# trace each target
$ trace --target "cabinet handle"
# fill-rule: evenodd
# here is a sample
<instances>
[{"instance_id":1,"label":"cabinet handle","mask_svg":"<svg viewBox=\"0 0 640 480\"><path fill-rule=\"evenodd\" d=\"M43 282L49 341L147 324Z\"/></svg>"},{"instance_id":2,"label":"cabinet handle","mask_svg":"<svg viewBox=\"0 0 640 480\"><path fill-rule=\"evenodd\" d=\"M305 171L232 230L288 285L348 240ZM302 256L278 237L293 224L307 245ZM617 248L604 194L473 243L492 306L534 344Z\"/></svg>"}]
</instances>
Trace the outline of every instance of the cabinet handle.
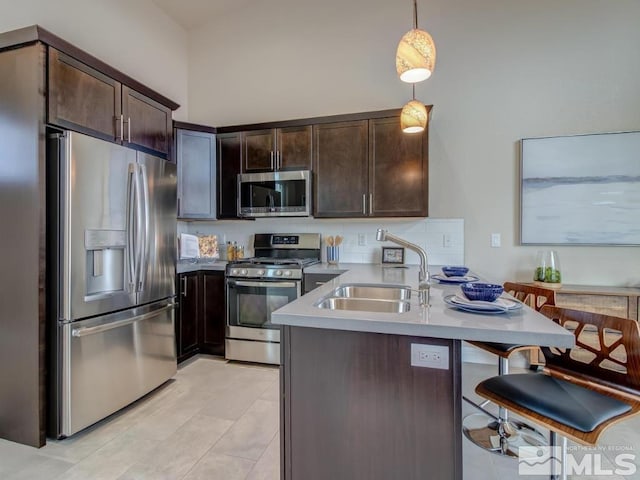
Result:
<instances>
[{"instance_id":1,"label":"cabinet handle","mask_svg":"<svg viewBox=\"0 0 640 480\"><path fill-rule=\"evenodd\" d=\"M369 215L373 215L373 200L372 193L370 193L369 196Z\"/></svg>"},{"instance_id":2,"label":"cabinet handle","mask_svg":"<svg viewBox=\"0 0 640 480\"><path fill-rule=\"evenodd\" d=\"M120 141L123 141L124 139L124 123L123 114L121 114L120 117Z\"/></svg>"},{"instance_id":3,"label":"cabinet handle","mask_svg":"<svg viewBox=\"0 0 640 480\"><path fill-rule=\"evenodd\" d=\"M363 215L366 215L366 194L363 194L362 197L362 211Z\"/></svg>"},{"instance_id":4,"label":"cabinet handle","mask_svg":"<svg viewBox=\"0 0 640 480\"><path fill-rule=\"evenodd\" d=\"M275 169L274 164L274 153L272 150L270 153L270 166L271 170L273 170Z\"/></svg>"},{"instance_id":5,"label":"cabinet handle","mask_svg":"<svg viewBox=\"0 0 640 480\"><path fill-rule=\"evenodd\" d=\"M276 152L277 158L276 166L277 164L277 169L281 169L282 167L282 156L280 151L279 151Z\"/></svg>"},{"instance_id":6,"label":"cabinet handle","mask_svg":"<svg viewBox=\"0 0 640 480\"><path fill-rule=\"evenodd\" d=\"M130 144L131 140L131 121L129 116L127 121L128 129L128 140L127 140Z\"/></svg>"}]
</instances>

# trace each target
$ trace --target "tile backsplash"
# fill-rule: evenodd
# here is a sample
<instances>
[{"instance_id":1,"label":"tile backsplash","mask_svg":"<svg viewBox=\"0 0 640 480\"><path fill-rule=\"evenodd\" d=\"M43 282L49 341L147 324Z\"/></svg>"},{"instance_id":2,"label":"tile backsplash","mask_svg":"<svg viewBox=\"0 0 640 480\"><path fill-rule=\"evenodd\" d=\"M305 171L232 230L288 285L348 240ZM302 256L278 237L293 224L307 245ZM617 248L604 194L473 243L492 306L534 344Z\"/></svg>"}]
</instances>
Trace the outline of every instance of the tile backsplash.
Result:
<instances>
[{"instance_id":1,"label":"tile backsplash","mask_svg":"<svg viewBox=\"0 0 640 480\"><path fill-rule=\"evenodd\" d=\"M232 241L245 246L245 256L252 256L253 233L321 233L323 237L340 235L344 237L339 260L346 263L379 263L381 259L381 246L398 246L390 242L377 242L376 237L376 229L382 228L425 249L430 265L464 265L464 220L431 218L421 219L351 219L347 220L303 218L271 218L252 221L180 222L178 222L178 233L205 234L216 234L220 244ZM405 264L419 264L419 257L413 252L405 249ZM322 259L325 260L326 249L322 247ZM360 245L359 240L364 236L364 245Z\"/></svg>"}]
</instances>

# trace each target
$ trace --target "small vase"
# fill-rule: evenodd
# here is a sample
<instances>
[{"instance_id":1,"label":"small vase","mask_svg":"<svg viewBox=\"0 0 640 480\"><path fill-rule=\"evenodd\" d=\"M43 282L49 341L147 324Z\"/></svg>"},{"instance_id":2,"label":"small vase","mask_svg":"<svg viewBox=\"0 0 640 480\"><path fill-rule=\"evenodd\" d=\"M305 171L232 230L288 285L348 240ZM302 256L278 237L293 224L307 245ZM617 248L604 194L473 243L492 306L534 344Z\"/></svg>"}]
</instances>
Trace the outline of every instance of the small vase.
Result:
<instances>
[{"instance_id":1,"label":"small vase","mask_svg":"<svg viewBox=\"0 0 640 480\"><path fill-rule=\"evenodd\" d=\"M557 252L552 250L545 251L537 251L536 264L534 275L534 283L541 286L549 288L560 288L562 284L560 264Z\"/></svg>"}]
</instances>

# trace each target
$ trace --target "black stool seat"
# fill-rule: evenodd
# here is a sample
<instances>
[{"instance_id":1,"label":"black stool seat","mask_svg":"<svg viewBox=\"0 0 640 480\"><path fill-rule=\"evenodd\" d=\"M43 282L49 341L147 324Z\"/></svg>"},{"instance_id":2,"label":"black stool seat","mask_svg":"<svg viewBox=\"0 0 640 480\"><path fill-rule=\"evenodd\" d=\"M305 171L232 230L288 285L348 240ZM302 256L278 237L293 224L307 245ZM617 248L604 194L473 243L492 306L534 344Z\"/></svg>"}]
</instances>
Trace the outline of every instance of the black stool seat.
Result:
<instances>
[{"instance_id":1,"label":"black stool seat","mask_svg":"<svg viewBox=\"0 0 640 480\"><path fill-rule=\"evenodd\" d=\"M598 425L619 415L629 412L632 407L626 403L586 388L581 387L575 384L543 374L511 374L491 378L481 382L485 389L517 405L582 432L592 432Z\"/></svg>"}]
</instances>

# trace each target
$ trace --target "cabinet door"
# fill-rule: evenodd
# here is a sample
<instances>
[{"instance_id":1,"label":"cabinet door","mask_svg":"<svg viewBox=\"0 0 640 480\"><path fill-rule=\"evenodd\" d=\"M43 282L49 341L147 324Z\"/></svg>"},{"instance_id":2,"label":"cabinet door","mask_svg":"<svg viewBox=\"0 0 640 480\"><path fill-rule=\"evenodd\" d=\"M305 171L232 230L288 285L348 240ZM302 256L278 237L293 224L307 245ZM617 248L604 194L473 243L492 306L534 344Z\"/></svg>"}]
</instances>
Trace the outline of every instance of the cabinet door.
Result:
<instances>
[{"instance_id":1,"label":"cabinet door","mask_svg":"<svg viewBox=\"0 0 640 480\"><path fill-rule=\"evenodd\" d=\"M122 85L122 110L124 118L124 136L123 145L138 147L149 153L158 155L164 158L171 158L172 128L172 113L170 109L130 88Z\"/></svg>"},{"instance_id":2,"label":"cabinet door","mask_svg":"<svg viewBox=\"0 0 640 480\"><path fill-rule=\"evenodd\" d=\"M177 146L176 156L178 175L178 218L212 219L216 218L215 174L216 170L215 154L216 148L214 135L210 133L187 130L176 130Z\"/></svg>"},{"instance_id":3,"label":"cabinet door","mask_svg":"<svg viewBox=\"0 0 640 480\"><path fill-rule=\"evenodd\" d=\"M235 133L217 135L217 144L218 148L217 152L218 176L218 218L222 219L227 218L237 218L237 197L238 193L237 182L237 176L240 172L241 162L241 135L239 131Z\"/></svg>"},{"instance_id":4,"label":"cabinet door","mask_svg":"<svg viewBox=\"0 0 640 480\"><path fill-rule=\"evenodd\" d=\"M366 120L362 121L330 123L313 126L314 176L314 217L361 217L366 215L366 198L368 178L368 166L367 143L368 129Z\"/></svg>"},{"instance_id":5,"label":"cabinet door","mask_svg":"<svg viewBox=\"0 0 640 480\"><path fill-rule=\"evenodd\" d=\"M201 343L203 352L215 355L224 355L226 315L225 288L225 281L224 272L213 271L209 272L203 272L203 315L202 319L203 331L202 339Z\"/></svg>"},{"instance_id":6,"label":"cabinet door","mask_svg":"<svg viewBox=\"0 0 640 480\"><path fill-rule=\"evenodd\" d=\"M243 151L244 157L243 168L243 172L251 172L270 171L275 169L275 131L271 130L262 130L243 132Z\"/></svg>"},{"instance_id":7,"label":"cabinet door","mask_svg":"<svg viewBox=\"0 0 640 480\"><path fill-rule=\"evenodd\" d=\"M277 165L277 170L307 170L311 169L312 157L312 126L306 126L279 128L276 132L276 142L278 154Z\"/></svg>"},{"instance_id":8,"label":"cabinet door","mask_svg":"<svg viewBox=\"0 0 640 480\"><path fill-rule=\"evenodd\" d=\"M179 275L179 284L178 286L180 294L179 299L180 304L179 311L179 323L177 327L178 333L178 360L182 361L198 351L198 338L200 319L200 298L199 277L198 272L192 272Z\"/></svg>"},{"instance_id":9,"label":"cabinet door","mask_svg":"<svg viewBox=\"0 0 640 480\"><path fill-rule=\"evenodd\" d=\"M72 58L53 48L49 48L48 93L48 122L66 128L101 138L112 142L120 139L121 99L121 84L109 77Z\"/></svg>"},{"instance_id":10,"label":"cabinet door","mask_svg":"<svg viewBox=\"0 0 640 480\"><path fill-rule=\"evenodd\" d=\"M330 281L334 278L340 274L304 274L304 292L305 294L313 290Z\"/></svg>"},{"instance_id":11,"label":"cabinet door","mask_svg":"<svg viewBox=\"0 0 640 480\"><path fill-rule=\"evenodd\" d=\"M403 216L427 216L428 198L428 172L427 133L421 134L407 134L402 132L399 117L369 119L369 155L370 159L369 182L370 193L368 210L370 215L398 217Z\"/></svg>"}]
</instances>

